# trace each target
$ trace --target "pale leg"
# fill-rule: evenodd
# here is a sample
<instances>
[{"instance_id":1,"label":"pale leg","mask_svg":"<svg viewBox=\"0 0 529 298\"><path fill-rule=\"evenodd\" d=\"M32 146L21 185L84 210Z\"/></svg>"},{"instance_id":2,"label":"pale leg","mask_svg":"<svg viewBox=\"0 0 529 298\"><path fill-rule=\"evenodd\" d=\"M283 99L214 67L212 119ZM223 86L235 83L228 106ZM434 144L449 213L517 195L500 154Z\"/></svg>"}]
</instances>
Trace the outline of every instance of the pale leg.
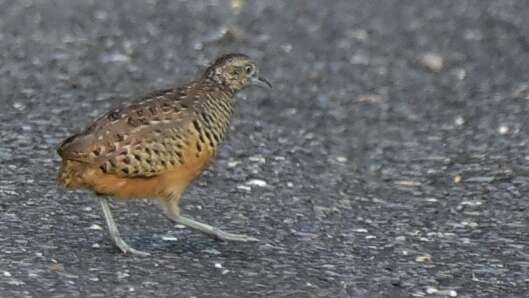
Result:
<instances>
[{"instance_id":1,"label":"pale leg","mask_svg":"<svg viewBox=\"0 0 529 298\"><path fill-rule=\"evenodd\" d=\"M108 202L106 198L98 198L101 205L103 212L108 228L110 236L114 242L116 246L118 246L123 253L129 253L141 256L146 256L150 254L148 253L137 250L129 246L121 237L113 218Z\"/></svg>"},{"instance_id":2,"label":"pale leg","mask_svg":"<svg viewBox=\"0 0 529 298\"><path fill-rule=\"evenodd\" d=\"M225 241L253 242L260 241L256 238L245 235L229 233L221 230L218 228L202 223L186 217L180 215L179 209L177 205L178 203L178 199L168 200L170 201L160 200L161 205L165 215L172 221L181 224L185 226L203 233L210 237Z\"/></svg>"}]
</instances>

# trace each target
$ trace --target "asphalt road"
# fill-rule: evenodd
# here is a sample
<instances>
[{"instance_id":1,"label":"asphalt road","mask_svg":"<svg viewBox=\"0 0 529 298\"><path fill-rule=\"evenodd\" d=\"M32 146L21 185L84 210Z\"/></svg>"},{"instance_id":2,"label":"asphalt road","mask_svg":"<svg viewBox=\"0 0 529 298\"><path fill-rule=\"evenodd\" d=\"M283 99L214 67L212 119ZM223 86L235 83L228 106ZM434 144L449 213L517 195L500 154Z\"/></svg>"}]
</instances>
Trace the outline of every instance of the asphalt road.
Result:
<instances>
[{"instance_id":1,"label":"asphalt road","mask_svg":"<svg viewBox=\"0 0 529 298\"><path fill-rule=\"evenodd\" d=\"M0 297L489 297L526 297L529 289L529 138L529 2L524 0L424 1L389 0L385 1L177 1L10 1L0 0ZM271 93L255 88L240 94L232 129L216 163L188 190L183 199L184 214L231 231L251 234L262 240L256 244L221 243L167 222L153 202L114 203L113 209L124 238L134 247L154 253L146 258L124 256L111 244L98 205L91 193L59 190L54 181L58 166L55 146L64 138L86 126L96 116L134 96L191 79L219 54L233 51L246 53L260 62L263 74L275 85Z\"/></svg>"}]
</instances>

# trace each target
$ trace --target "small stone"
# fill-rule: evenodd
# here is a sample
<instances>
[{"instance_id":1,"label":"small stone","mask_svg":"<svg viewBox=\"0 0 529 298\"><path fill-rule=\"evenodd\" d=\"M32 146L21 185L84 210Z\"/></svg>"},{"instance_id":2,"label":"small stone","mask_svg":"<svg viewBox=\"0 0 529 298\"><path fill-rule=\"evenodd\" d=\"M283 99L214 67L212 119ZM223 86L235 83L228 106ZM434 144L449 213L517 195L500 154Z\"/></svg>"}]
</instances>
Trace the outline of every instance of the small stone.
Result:
<instances>
[{"instance_id":1,"label":"small stone","mask_svg":"<svg viewBox=\"0 0 529 298\"><path fill-rule=\"evenodd\" d=\"M119 272L118 270L117 274L117 278L120 279L124 279L130 276L128 273L124 272Z\"/></svg>"},{"instance_id":2,"label":"small stone","mask_svg":"<svg viewBox=\"0 0 529 298\"><path fill-rule=\"evenodd\" d=\"M358 102L373 103L379 103L383 101L383 97L379 95L375 94L367 94L363 95L360 95L357 99Z\"/></svg>"},{"instance_id":3,"label":"small stone","mask_svg":"<svg viewBox=\"0 0 529 298\"><path fill-rule=\"evenodd\" d=\"M355 229L354 231L360 233L367 233L368 231L367 229L361 228L357 228L359 229Z\"/></svg>"},{"instance_id":4,"label":"small stone","mask_svg":"<svg viewBox=\"0 0 529 298\"><path fill-rule=\"evenodd\" d=\"M429 263L432 262L432 257L429 255L420 255L422 256L417 256L416 259L417 262L425 263Z\"/></svg>"},{"instance_id":5,"label":"small stone","mask_svg":"<svg viewBox=\"0 0 529 298\"><path fill-rule=\"evenodd\" d=\"M9 281L8 280L7 284L17 286L21 286L25 284L24 282L19 280L13 279Z\"/></svg>"},{"instance_id":6,"label":"small stone","mask_svg":"<svg viewBox=\"0 0 529 298\"><path fill-rule=\"evenodd\" d=\"M244 185L239 185L238 184L237 189L247 191L249 191L247 192L251 191L251 187Z\"/></svg>"},{"instance_id":7,"label":"small stone","mask_svg":"<svg viewBox=\"0 0 529 298\"><path fill-rule=\"evenodd\" d=\"M462 205L474 207L476 206L480 206L484 203L481 201L476 200L473 200L469 201L462 201L461 204Z\"/></svg>"},{"instance_id":8,"label":"small stone","mask_svg":"<svg viewBox=\"0 0 529 298\"><path fill-rule=\"evenodd\" d=\"M162 236L162 240L167 241L177 241L178 239L176 237L170 236Z\"/></svg>"},{"instance_id":9,"label":"small stone","mask_svg":"<svg viewBox=\"0 0 529 298\"><path fill-rule=\"evenodd\" d=\"M472 177L465 180L468 182L479 183L490 183L494 181L495 179L495 177L489 176L480 176L476 177Z\"/></svg>"},{"instance_id":10,"label":"small stone","mask_svg":"<svg viewBox=\"0 0 529 298\"><path fill-rule=\"evenodd\" d=\"M401 186L412 187L421 186L422 184L422 183L418 181L406 180L401 180L399 181L398 181L393 182L397 185Z\"/></svg>"},{"instance_id":11,"label":"small stone","mask_svg":"<svg viewBox=\"0 0 529 298\"><path fill-rule=\"evenodd\" d=\"M10 272L6 271L4 271L3 274L3 276L7 277L11 277L12 276Z\"/></svg>"},{"instance_id":12,"label":"small stone","mask_svg":"<svg viewBox=\"0 0 529 298\"><path fill-rule=\"evenodd\" d=\"M131 61L130 57L122 53L116 52L111 53L103 54L102 59L103 62L106 63L110 63L114 62L119 63L127 63Z\"/></svg>"},{"instance_id":13,"label":"small stone","mask_svg":"<svg viewBox=\"0 0 529 298\"><path fill-rule=\"evenodd\" d=\"M498 128L498 133L501 135L505 135L509 133L510 129L505 125L500 125Z\"/></svg>"},{"instance_id":14,"label":"small stone","mask_svg":"<svg viewBox=\"0 0 529 298\"><path fill-rule=\"evenodd\" d=\"M222 269L223 267L221 263L216 263L215 262L214 267L218 269Z\"/></svg>"},{"instance_id":15,"label":"small stone","mask_svg":"<svg viewBox=\"0 0 529 298\"><path fill-rule=\"evenodd\" d=\"M439 290L435 288L431 287L429 287L426 289L426 293L429 294L434 294L439 292Z\"/></svg>"},{"instance_id":16,"label":"small stone","mask_svg":"<svg viewBox=\"0 0 529 298\"><path fill-rule=\"evenodd\" d=\"M49 267L51 272L57 272L64 271L64 266L61 264L55 263L53 264Z\"/></svg>"},{"instance_id":17,"label":"small stone","mask_svg":"<svg viewBox=\"0 0 529 298\"><path fill-rule=\"evenodd\" d=\"M433 72L437 72L441 71L444 67L444 61L443 57L436 53L430 52L422 55L419 60L420 64L429 70Z\"/></svg>"},{"instance_id":18,"label":"small stone","mask_svg":"<svg viewBox=\"0 0 529 298\"><path fill-rule=\"evenodd\" d=\"M221 252L217 250L212 248L208 248L208 249L201 250L205 253L215 255L220 255L221 253Z\"/></svg>"},{"instance_id":19,"label":"small stone","mask_svg":"<svg viewBox=\"0 0 529 298\"><path fill-rule=\"evenodd\" d=\"M465 121L462 116L457 116L454 121L455 125L460 126L462 126L465 122Z\"/></svg>"},{"instance_id":20,"label":"small stone","mask_svg":"<svg viewBox=\"0 0 529 298\"><path fill-rule=\"evenodd\" d=\"M25 109L25 105L21 103L17 102L16 101L13 105L14 108L18 110L22 110L21 111Z\"/></svg>"},{"instance_id":21,"label":"small stone","mask_svg":"<svg viewBox=\"0 0 529 298\"><path fill-rule=\"evenodd\" d=\"M249 157L249 160L253 162L264 163L266 163L266 159L262 156L260 155L257 155Z\"/></svg>"},{"instance_id":22,"label":"small stone","mask_svg":"<svg viewBox=\"0 0 529 298\"><path fill-rule=\"evenodd\" d=\"M239 164L241 163L238 161L231 161L230 162L229 161L227 165L229 168L233 168L235 167Z\"/></svg>"},{"instance_id":23,"label":"small stone","mask_svg":"<svg viewBox=\"0 0 529 298\"><path fill-rule=\"evenodd\" d=\"M102 230L102 227L96 224L92 224L89 228L91 230Z\"/></svg>"},{"instance_id":24,"label":"small stone","mask_svg":"<svg viewBox=\"0 0 529 298\"><path fill-rule=\"evenodd\" d=\"M248 185L261 187L265 187L267 186L267 182L263 180L259 179L250 179L246 184Z\"/></svg>"},{"instance_id":25,"label":"small stone","mask_svg":"<svg viewBox=\"0 0 529 298\"><path fill-rule=\"evenodd\" d=\"M239 13L245 4L247 2L244 0L231 0L230 2L230 6L232 10L233 10L237 13Z\"/></svg>"},{"instance_id":26,"label":"small stone","mask_svg":"<svg viewBox=\"0 0 529 298\"><path fill-rule=\"evenodd\" d=\"M91 247L93 248L97 248L95 249L100 248L100 245L98 243L94 243L94 245L93 243Z\"/></svg>"},{"instance_id":27,"label":"small stone","mask_svg":"<svg viewBox=\"0 0 529 298\"><path fill-rule=\"evenodd\" d=\"M341 163L345 163L347 162L347 158L343 156L338 156L337 155L336 160Z\"/></svg>"},{"instance_id":28,"label":"small stone","mask_svg":"<svg viewBox=\"0 0 529 298\"><path fill-rule=\"evenodd\" d=\"M467 226L473 228L479 227L477 226L479 225L475 222L464 221L460 223L464 226Z\"/></svg>"},{"instance_id":29,"label":"small stone","mask_svg":"<svg viewBox=\"0 0 529 298\"><path fill-rule=\"evenodd\" d=\"M406 239L406 237L404 236L398 236L394 238L396 239L395 240L400 242L404 242Z\"/></svg>"}]
</instances>

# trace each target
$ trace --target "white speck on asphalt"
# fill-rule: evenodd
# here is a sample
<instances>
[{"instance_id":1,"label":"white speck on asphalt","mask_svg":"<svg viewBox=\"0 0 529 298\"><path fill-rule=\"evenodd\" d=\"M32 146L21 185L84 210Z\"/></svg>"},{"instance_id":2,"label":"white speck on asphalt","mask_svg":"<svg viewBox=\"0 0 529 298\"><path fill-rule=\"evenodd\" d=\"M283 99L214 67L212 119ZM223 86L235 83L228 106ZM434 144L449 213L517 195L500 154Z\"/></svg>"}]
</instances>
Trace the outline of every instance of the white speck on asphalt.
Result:
<instances>
[{"instance_id":1,"label":"white speck on asphalt","mask_svg":"<svg viewBox=\"0 0 529 298\"><path fill-rule=\"evenodd\" d=\"M422 65L429 70L433 72L437 72L441 71L444 67L444 61L443 57L436 53L433 53L429 52L431 53L426 53L421 56L419 60L420 64Z\"/></svg>"},{"instance_id":2,"label":"white speck on asphalt","mask_svg":"<svg viewBox=\"0 0 529 298\"><path fill-rule=\"evenodd\" d=\"M341 163L345 163L349 160L345 157L343 156L338 156L337 155L336 160Z\"/></svg>"},{"instance_id":3,"label":"white speck on asphalt","mask_svg":"<svg viewBox=\"0 0 529 298\"><path fill-rule=\"evenodd\" d=\"M120 279L124 279L130 276L128 273L124 272L119 272L118 270L117 274L117 278Z\"/></svg>"},{"instance_id":4,"label":"white speck on asphalt","mask_svg":"<svg viewBox=\"0 0 529 298\"><path fill-rule=\"evenodd\" d=\"M455 125L460 126L462 126L465 122L464 118L461 116L457 116L454 121Z\"/></svg>"},{"instance_id":5,"label":"white speck on asphalt","mask_svg":"<svg viewBox=\"0 0 529 298\"><path fill-rule=\"evenodd\" d=\"M102 230L102 227L96 224L92 224L89 228L91 230Z\"/></svg>"},{"instance_id":6,"label":"white speck on asphalt","mask_svg":"<svg viewBox=\"0 0 529 298\"><path fill-rule=\"evenodd\" d=\"M429 287L426 289L426 293L429 294L434 294L439 292L439 290L435 288L431 287Z\"/></svg>"},{"instance_id":7,"label":"white speck on asphalt","mask_svg":"<svg viewBox=\"0 0 529 298\"><path fill-rule=\"evenodd\" d=\"M500 135L504 135L508 134L510 130L509 129L506 125L500 125L498 128L498 132Z\"/></svg>"},{"instance_id":8,"label":"white speck on asphalt","mask_svg":"<svg viewBox=\"0 0 529 298\"><path fill-rule=\"evenodd\" d=\"M259 179L251 179L245 184L252 186L265 187L267 186L267 182L263 180Z\"/></svg>"},{"instance_id":9,"label":"white speck on asphalt","mask_svg":"<svg viewBox=\"0 0 529 298\"><path fill-rule=\"evenodd\" d=\"M238 161L231 161L227 163L227 165L229 168L233 168L240 164L240 162Z\"/></svg>"},{"instance_id":10,"label":"white speck on asphalt","mask_svg":"<svg viewBox=\"0 0 529 298\"><path fill-rule=\"evenodd\" d=\"M167 241L177 241L178 239L176 237L170 236L162 236L162 240Z\"/></svg>"},{"instance_id":11,"label":"white speck on asphalt","mask_svg":"<svg viewBox=\"0 0 529 298\"><path fill-rule=\"evenodd\" d=\"M249 157L249 160L253 162L262 163L266 163L266 159L261 155L257 155Z\"/></svg>"},{"instance_id":12,"label":"white speck on asphalt","mask_svg":"<svg viewBox=\"0 0 529 298\"><path fill-rule=\"evenodd\" d=\"M244 185L239 185L238 184L237 189L247 191L249 191L247 192L251 191L251 187Z\"/></svg>"}]
</instances>

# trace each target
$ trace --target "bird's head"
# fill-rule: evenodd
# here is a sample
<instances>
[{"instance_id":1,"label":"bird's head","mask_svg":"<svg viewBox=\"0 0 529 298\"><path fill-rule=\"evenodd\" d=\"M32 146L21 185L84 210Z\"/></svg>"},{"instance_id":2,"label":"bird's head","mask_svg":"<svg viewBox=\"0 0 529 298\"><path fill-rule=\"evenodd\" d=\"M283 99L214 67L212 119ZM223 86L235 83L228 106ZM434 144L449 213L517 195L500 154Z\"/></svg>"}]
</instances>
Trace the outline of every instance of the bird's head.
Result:
<instances>
[{"instance_id":1,"label":"bird's head","mask_svg":"<svg viewBox=\"0 0 529 298\"><path fill-rule=\"evenodd\" d=\"M265 79L259 76L259 70L255 62L247 56L243 54L227 54L218 58L209 66L204 75L208 78L228 88L234 92L236 92L248 86L255 85L268 88L272 87L270 83Z\"/></svg>"}]
</instances>

